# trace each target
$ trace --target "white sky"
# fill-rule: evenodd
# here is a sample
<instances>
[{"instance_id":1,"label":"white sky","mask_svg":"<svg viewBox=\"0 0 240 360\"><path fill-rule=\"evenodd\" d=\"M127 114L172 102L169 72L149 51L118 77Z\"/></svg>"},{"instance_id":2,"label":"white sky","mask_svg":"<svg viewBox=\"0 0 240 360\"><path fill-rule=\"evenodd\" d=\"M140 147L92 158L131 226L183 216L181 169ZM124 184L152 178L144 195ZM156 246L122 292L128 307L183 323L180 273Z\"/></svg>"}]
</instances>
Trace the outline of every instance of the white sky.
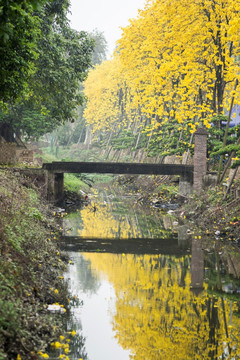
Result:
<instances>
[{"instance_id":1,"label":"white sky","mask_svg":"<svg viewBox=\"0 0 240 360\"><path fill-rule=\"evenodd\" d=\"M138 9L144 9L145 0L70 0L71 4L71 9L72 15L69 14L69 18L71 22L71 27L79 31L83 30L88 31L92 31L96 29L104 33L104 35L108 44L108 57L112 54L115 47L115 43L121 36L121 31L120 27L124 27L129 24L127 19L136 18L138 14Z\"/></svg>"}]
</instances>

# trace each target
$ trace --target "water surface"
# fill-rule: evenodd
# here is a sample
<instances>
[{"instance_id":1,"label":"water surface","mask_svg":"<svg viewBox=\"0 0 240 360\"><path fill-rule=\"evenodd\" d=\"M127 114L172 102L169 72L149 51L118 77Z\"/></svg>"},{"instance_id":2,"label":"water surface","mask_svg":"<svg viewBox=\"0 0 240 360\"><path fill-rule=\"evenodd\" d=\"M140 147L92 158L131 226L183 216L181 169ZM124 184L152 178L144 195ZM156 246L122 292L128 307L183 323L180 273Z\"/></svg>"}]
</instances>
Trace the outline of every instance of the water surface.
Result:
<instances>
[{"instance_id":1,"label":"water surface","mask_svg":"<svg viewBox=\"0 0 240 360\"><path fill-rule=\"evenodd\" d=\"M191 248L184 241L180 228L171 214L161 213L156 208L152 210L136 207L133 198L129 200L109 198L99 196L86 207L69 216L65 224L65 232L69 238L70 250L78 250L69 252L72 262L66 275L73 295L77 295L83 304L72 309L71 328L76 330L81 339L81 346L72 346L68 357L72 359L105 360L163 360L172 359L176 360L211 359L237 359L239 355L240 318L239 307L239 280L229 275L224 266L220 253L204 253L198 239L193 239ZM142 245L141 251L128 251L127 244L124 252L115 251L112 245L112 251L104 251L104 243L109 239L118 243L127 239L133 242L137 239L143 243L146 239L155 241L152 253ZM96 239L100 240L94 248L90 246L89 252L86 244L92 244ZM80 240L75 248L77 235ZM103 248L98 249L99 244L103 242ZM139 241L134 243L139 247ZM75 242L74 247L71 241Z\"/></svg>"}]
</instances>

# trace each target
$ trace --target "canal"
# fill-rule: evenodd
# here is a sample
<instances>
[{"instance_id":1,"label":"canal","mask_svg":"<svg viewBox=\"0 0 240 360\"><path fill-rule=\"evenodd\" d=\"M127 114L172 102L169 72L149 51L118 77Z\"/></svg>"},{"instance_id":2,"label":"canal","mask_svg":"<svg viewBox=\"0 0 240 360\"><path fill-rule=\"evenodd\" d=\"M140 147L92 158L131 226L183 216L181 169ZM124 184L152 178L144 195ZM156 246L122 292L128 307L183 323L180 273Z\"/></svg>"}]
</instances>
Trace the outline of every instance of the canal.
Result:
<instances>
[{"instance_id":1,"label":"canal","mask_svg":"<svg viewBox=\"0 0 240 360\"><path fill-rule=\"evenodd\" d=\"M137 204L137 195L116 196L103 190L94 193L81 209L77 209L66 217L64 227L63 249L67 250L71 260L66 276L72 295L79 299L79 303L71 308L71 315L66 327L68 331L76 330L76 335L67 355L69 359L98 360L163 360L172 359L176 360L211 359L237 359L240 355L239 347L240 325L239 299L240 282L229 273L226 262L218 251L203 251L200 238L189 235L188 225L178 224L170 205L162 209ZM65 357L64 352L59 350L59 356Z\"/></svg>"}]
</instances>

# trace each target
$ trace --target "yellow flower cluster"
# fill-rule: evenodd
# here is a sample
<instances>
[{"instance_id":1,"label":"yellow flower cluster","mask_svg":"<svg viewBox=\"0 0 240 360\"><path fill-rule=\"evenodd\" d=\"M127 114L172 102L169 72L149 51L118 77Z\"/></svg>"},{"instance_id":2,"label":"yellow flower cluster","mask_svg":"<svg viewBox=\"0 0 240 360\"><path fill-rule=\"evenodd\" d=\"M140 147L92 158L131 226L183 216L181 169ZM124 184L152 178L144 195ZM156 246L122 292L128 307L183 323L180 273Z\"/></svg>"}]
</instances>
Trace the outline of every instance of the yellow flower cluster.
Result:
<instances>
[{"instance_id":1,"label":"yellow flower cluster","mask_svg":"<svg viewBox=\"0 0 240 360\"><path fill-rule=\"evenodd\" d=\"M61 351L60 356L59 354L59 359L62 359L69 360L69 357L66 355L68 355L70 350L69 349L69 344L70 340L69 338L65 338L65 336L61 335L60 334L59 339L61 341L56 341L51 343L51 345L54 349L59 350ZM76 335L76 331L74 330L72 330L69 334L74 337ZM63 350L64 353L62 353Z\"/></svg>"},{"instance_id":2,"label":"yellow flower cluster","mask_svg":"<svg viewBox=\"0 0 240 360\"><path fill-rule=\"evenodd\" d=\"M240 0L209 0L205 1L185 0L152 0L139 14L138 19L132 19L127 27L123 29L122 36L118 42L118 48L112 59L104 62L91 70L85 84L85 93L88 99L88 103L84 115L93 132L105 132L118 133L120 129L126 125L140 132L149 129L149 139L155 133L166 137L170 135L167 131L169 123L176 134L180 124L184 126L188 142L200 122L207 128L211 128L211 117L223 113L223 109L229 110L233 94L237 104L240 100L240 92L234 90L234 82L240 79L239 65L240 47L239 37L240 29Z\"/></svg>"},{"instance_id":3,"label":"yellow flower cluster","mask_svg":"<svg viewBox=\"0 0 240 360\"><path fill-rule=\"evenodd\" d=\"M38 354L41 358L46 359L50 358L48 357L50 356L46 353L41 352L43 351L39 351Z\"/></svg>"}]
</instances>

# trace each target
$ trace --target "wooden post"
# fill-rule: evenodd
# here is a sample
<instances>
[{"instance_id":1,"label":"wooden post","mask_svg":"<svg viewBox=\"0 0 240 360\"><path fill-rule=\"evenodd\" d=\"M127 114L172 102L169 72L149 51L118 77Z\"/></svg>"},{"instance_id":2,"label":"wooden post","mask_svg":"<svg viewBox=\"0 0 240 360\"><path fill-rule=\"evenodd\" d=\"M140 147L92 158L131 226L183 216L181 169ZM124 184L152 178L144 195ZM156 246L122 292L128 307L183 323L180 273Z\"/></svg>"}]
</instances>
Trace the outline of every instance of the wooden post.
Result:
<instances>
[{"instance_id":1,"label":"wooden post","mask_svg":"<svg viewBox=\"0 0 240 360\"><path fill-rule=\"evenodd\" d=\"M195 190L198 194L202 191L203 185L203 176L206 175L207 169L207 130L203 128L198 128L194 135L195 135L194 159L194 164L193 185L193 190Z\"/></svg>"}]
</instances>

